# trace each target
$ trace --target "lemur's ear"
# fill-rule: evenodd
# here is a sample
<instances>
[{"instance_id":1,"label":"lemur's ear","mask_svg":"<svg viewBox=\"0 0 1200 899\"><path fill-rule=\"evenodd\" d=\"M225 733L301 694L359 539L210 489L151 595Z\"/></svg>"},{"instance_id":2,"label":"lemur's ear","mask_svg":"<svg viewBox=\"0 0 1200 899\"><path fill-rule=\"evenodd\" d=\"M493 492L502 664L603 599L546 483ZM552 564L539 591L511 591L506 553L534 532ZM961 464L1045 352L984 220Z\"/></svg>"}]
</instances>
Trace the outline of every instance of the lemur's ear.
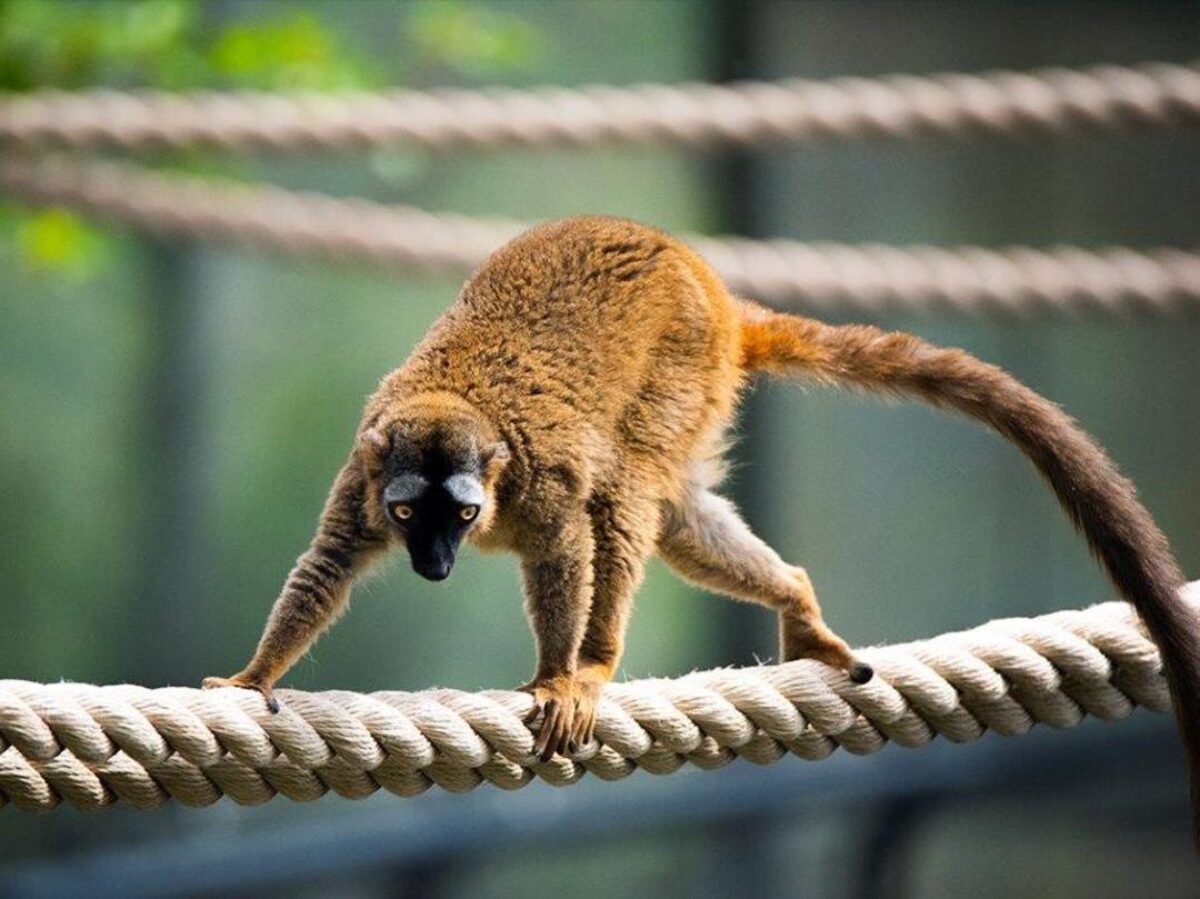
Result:
<instances>
[{"instance_id":1,"label":"lemur's ear","mask_svg":"<svg viewBox=\"0 0 1200 899\"><path fill-rule=\"evenodd\" d=\"M511 459L511 451L505 442L501 441L485 446L481 452L481 460L485 472L501 467Z\"/></svg>"},{"instance_id":2,"label":"lemur's ear","mask_svg":"<svg viewBox=\"0 0 1200 899\"><path fill-rule=\"evenodd\" d=\"M390 444L388 437L382 430L376 427L372 427L363 431L359 436L357 442L357 449L379 458L388 451Z\"/></svg>"}]
</instances>

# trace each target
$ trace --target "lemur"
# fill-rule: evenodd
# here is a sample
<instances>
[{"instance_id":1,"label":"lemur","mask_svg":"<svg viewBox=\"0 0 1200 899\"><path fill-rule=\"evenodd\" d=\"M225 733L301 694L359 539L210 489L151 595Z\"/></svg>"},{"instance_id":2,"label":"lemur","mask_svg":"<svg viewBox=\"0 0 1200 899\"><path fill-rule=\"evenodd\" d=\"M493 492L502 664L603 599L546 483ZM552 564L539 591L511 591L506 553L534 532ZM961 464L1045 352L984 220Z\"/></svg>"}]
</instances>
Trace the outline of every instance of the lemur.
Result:
<instances>
[{"instance_id":1,"label":"lemur","mask_svg":"<svg viewBox=\"0 0 1200 899\"><path fill-rule=\"evenodd\" d=\"M1061 410L998 368L955 349L939 348L913 336L860 325L837 326L774 311L731 295L713 270L683 243L658 230L614 218L582 217L536 226L497 251L483 264L403 365L385 377L365 408L354 446L329 495L313 541L286 579L251 662L232 678L207 678L204 686L254 688L276 709L272 686L346 608L351 582L390 547L404 546L418 575L437 582L449 576L462 541L518 554L538 659L532 679L520 689L533 695L534 750L543 760L592 740L598 696L618 666L633 599L647 560L655 551L683 577L706 589L766 606L778 613L782 660L815 659L844 671L858 684L873 673L824 622L807 570L788 563L750 531L731 502L716 492L725 433L750 375L763 372L917 398L976 417L1016 445L1039 470L1125 599L1136 607L1161 650L1195 777L1200 759L1200 663L1196 616L1177 594L1184 580L1163 534L1106 453Z\"/></svg>"}]
</instances>

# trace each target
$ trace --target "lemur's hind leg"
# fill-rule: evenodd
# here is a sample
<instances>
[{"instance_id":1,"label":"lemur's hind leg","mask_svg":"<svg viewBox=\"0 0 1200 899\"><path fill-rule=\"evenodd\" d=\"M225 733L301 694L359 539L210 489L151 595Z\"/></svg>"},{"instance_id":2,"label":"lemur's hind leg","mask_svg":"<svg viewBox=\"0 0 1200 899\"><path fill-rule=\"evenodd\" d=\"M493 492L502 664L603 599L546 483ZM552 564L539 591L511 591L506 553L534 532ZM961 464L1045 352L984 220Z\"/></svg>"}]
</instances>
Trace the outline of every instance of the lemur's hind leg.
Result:
<instances>
[{"instance_id":1,"label":"lemur's hind leg","mask_svg":"<svg viewBox=\"0 0 1200 899\"><path fill-rule=\"evenodd\" d=\"M825 625L809 576L803 568L785 563L778 554L752 533L730 501L698 486L689 490L680 501L665 507L663 528L658 541L658 551L665 561L685 578L707 589L774 608L779 612L781 656L786 661L802 658L816 659L847 671L855 682L864 683L873 675L870 667L856 660L847 644Z\"/></svg>"}]
</instances>

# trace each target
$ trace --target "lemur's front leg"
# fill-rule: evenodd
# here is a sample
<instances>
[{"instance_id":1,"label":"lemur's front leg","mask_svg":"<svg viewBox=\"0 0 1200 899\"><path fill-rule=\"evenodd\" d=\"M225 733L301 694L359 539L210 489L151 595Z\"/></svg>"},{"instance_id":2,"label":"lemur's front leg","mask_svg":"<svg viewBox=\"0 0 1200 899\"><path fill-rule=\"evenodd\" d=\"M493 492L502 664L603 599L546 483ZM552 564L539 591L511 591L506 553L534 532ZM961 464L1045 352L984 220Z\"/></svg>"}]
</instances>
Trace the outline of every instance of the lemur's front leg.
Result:
<instances>
[{"instance_id":1,"label":"lemur's front leg","mask_svg":"<svg viewBox=\"0 0 1200 899\"><path fill-rule=\"evenodd\" d=\"M545 762L556 753L569 751L575 718L578 713L590 714L589 708L579 709L579 704L588 700L582 695L577 678L577 660L592 600L592 568L593 540L587 516L581 513L561 525L547 545L530 548L523 553L522 566L528 612L537 643L538 659L534 678L521 689L533 695L534 705L525 723L532 724L541 714L542 723L535 739L535 754Z\"/></svg>"},{"instance_id":2,"label":"lemur's front leg","mask_svg":"<svg viewBox=\"0 0 1200 899\"><path fill-rule=\"evenodd\" d=\"M593 739L600 691L613 678L623 651L625 634L632 609L634 595L643 577L646 560L652 551L659 528L660 512L657 501L642 498L633 484L621 484L596 492L589 504L595 547L593 562L594 580L593 595L587 628L580 648L576 678L582 699L571 737L578 745L585 745Z\"/></svg>"},{"instance_id":3,"label":"lemur's front leg","mask_svg":"<svg viewBox=\"0 0 1200 899\"><path fill-rule=\"evenodd\" d=\"M254 656L242 671L228 678L210 677L203 681L204 688L237 687L256 690L264 696L271 711L279 711L272 690L276 682L336 619L345 608L353 579L364 570L371 558L384 548L387 539L366 523L363 504L365 477L358 460L352 457L338 475L321 516L317 532L309 549L298 559L273 607Z\"/></svg>"}]
</instances>

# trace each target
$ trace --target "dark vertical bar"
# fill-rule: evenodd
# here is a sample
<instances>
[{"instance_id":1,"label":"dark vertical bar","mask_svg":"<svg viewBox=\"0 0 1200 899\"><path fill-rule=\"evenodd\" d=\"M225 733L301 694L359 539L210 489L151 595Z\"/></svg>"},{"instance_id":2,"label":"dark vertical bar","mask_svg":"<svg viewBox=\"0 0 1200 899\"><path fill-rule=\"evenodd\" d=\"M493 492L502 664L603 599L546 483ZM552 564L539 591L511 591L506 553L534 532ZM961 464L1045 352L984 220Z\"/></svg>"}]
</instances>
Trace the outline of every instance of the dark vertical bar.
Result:
<instances>
[{"instance_id":1,"label":"dark vertical bar","mask_svg":"<svg viewBox=\"0 0 1200 899\"><path fill-rule=\"evenodd\" d=\"M773 819L741 820L725 818L707 829L713 850L710 865L703 866L695 881L696 895L735 896L750 892L769 896L773 871L771 837L775 829ZM767 10L761 0L716 0L714 22L714 81L725 82L761 77L755 45L756 30ZM764 178L760 165L749 151L730 149L713 161L713 185L723 231L750 236L761 234L764 224L757 212ZM716 605L717 664L747 664L777 654L777 619L768 609L741 603L723 602ZM739 441L731 454L737 476L731 484L732 495L752 529L760 531L764 491L760 461L762 457L761 402L750 391L741 406Z\"/></svg>"},{"instance_id":2,"label":"dark vertical bar","mask_svg":"<svg viewBox=\"0 0 1200 899\"><path fill-rule=\"evenodd\" d=\"M206 638L215 632L207 575L213 563L206 517L212 506L207 502L209 463L203 415L206 381L203 268L204 250L192 241L146 237L142 242L146 288L144 293L146 348L143 364L142 489L139 496L141 521L134 616L127 656L121 663L133 681L151 686L162 684L194 685L211 672L205 657ZM214 28L231 17L231 0L212 0L196 10L203 28Z\"/></svg>"},{"instance_id":3,"label":"dark vertical bar","mask_svg":"<svg viewBox=\"0 0 1200 899\"><path fill-rule=\"evenodd\" d=\"M765 176L752 151L731 148L714 160L712 179L723 231L748 236L762 236L765 226L758 211ZM714 81L725 82L764 76L759 68L754 37L756 26L767 12L761 0L716 0L714 22ZM757 532L761 531L765 489L760 462L763 458L762 403L751 390L742 404L739 426L739 440L732 453L735 475L731 483L732 495L751 527ZM717 664L747 664L777 654L777 623L774 615L761 607L725 602L719 606Z\"/></svg>"},{"instance_id":4,"label":"dark vertical bar","mask_svg":"<svg viewBox=\"0 0 1200 899\"><path fill-rule=\"evenodd\" d=\"M871 828L863 847L856 891L860 899L900 899L913 894L911 889L915 848L921 837L919 824L934 808L936 801L934 797L917 793L880 801L870 813Z\"/></svg>"},{"instance_id":5,"label":"dark vertical bar","mask_svg":"<svg viewBox=\"0 0 1200 899\"><path fill-rule=\"evenodd\" d=\"M146 351L142 371L143 397L141 487L139 507L141 537L133 549L139 567L137 595L131 606L134 616L125 666L128 677L153 686L162 683L191 684L201 673L196 631L204 611L204 576L206 553L203 524L205 504L202 411L204 379L199 252L188 243L148 240L145 244L147 283L145 302Z\"/></svg>"}]
</instances>

